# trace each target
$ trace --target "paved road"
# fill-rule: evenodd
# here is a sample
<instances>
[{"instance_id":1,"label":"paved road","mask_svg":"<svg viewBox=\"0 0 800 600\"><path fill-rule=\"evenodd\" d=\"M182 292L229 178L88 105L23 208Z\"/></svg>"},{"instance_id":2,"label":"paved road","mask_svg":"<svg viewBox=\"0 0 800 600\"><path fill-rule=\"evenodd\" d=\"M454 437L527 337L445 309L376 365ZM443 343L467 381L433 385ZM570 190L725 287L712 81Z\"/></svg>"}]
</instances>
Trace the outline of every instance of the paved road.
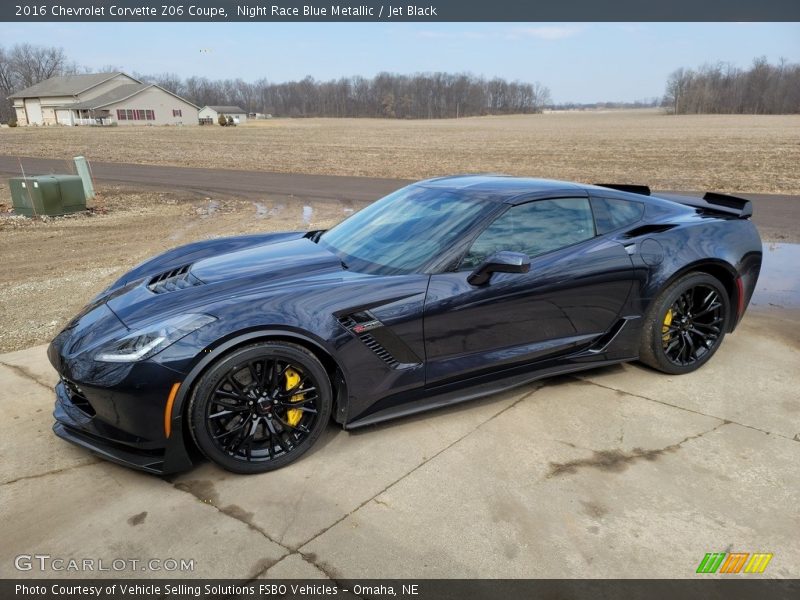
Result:
<instances>
[{"instance_id":1,"label":"paved road","mask_svg":"<svg viewBox=\"0 0 800 600\"><path fill-rule=\"evenodd\" d=\"M119 183L150 187L191 190L203 193L256 198L268 195L291 195L301 199L336 199L364 202L372 201L408 183L408 180L377 178L317 175L246 171L98 162L92 162L92 170L95 180L106 183ZM754 219L766 239L798 241L800 218L800 196L756 194L743 194L755 203ZM35 158L22 158L26 174L38 174L69 171L72 167L69 161ZM0 177L18 176L20 172L20 158L0 155Z\"/></svg>"},{"instance_id":2,"label":"paved road","mask_svg":"<svg viewBox=\"0 0 800 600\"><path fill-rule=\"evenodd\" d=\"M119 183L176 189L183 189L246 197L255 197L267 194L292 195L302 198L319 199L346 199L361 203L374 200L408 183L408 181L393 179L296 174L221 169L217 170L181 167L97 162L92 161L91 166L95 180L107 183ZM26 174L41 174L55 172L67 172L72 166L69 161L33 158L22 158ZM20 166L18 157L0 156L0 176L20 176Z\"/></svg>"}]
</instances>

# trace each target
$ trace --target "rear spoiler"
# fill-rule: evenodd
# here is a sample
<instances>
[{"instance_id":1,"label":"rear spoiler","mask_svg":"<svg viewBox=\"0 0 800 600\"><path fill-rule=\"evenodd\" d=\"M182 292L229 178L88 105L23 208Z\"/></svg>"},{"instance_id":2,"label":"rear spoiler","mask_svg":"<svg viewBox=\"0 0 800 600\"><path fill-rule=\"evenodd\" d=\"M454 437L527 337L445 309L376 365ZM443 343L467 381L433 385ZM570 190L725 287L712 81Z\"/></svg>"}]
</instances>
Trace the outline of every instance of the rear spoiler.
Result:
<instances>
[{"instance_id":1,"label":"rear spoiler","mask_svg":"<svg viewBox=\"0 0 800 600\"><path fill-rule=\"evenodd\" d=\"M712 192L707 192L700 198L671 194L658 194L662 198L699 209L704 212L719 213L735 216L742 219L749 219L753 213L752 205L749 200L729 195ZM652 196L649 186L628 184L594 184L598 186L641 195Z\"/></svg>"}]
</instances>

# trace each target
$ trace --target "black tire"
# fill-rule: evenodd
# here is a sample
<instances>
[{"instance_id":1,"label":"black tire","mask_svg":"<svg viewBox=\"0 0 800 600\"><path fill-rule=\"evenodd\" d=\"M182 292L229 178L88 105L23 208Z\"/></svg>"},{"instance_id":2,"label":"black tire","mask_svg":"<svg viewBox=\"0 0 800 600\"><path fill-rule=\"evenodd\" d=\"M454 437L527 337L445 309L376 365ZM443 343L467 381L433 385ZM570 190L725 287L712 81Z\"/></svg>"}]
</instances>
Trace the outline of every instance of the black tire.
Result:
<instances>
[{"instance_id":1,"label":"black tire","mask_svg":"<svg viewBox=\"0 0 800 600\"><path fill-rule=\"evenodd\" d=\"M315 443L327 425L331 414L332 392L327 372L315 355L301 346L281 341L268 341L238 349L223 357L207 370L196 385L187 410L189 427L196 445L207 458L229 471L248 474L260 473L280 468L298 459Z\"/></svg>"},{"instance_id":2,"label":"black tire","mask_svg":"<svg viewBox=\"0 0 800 600\"><path fill-rule=\"evenodd\" d=\"M719 280L705 273L693 272L681 277L663 290L650 306L645 317L640 348L640 362L668 374L682 374L694 371L707 362L719 348L727 330L730 317L730 300L726 290Z\"/></svg>"}]
</instances>

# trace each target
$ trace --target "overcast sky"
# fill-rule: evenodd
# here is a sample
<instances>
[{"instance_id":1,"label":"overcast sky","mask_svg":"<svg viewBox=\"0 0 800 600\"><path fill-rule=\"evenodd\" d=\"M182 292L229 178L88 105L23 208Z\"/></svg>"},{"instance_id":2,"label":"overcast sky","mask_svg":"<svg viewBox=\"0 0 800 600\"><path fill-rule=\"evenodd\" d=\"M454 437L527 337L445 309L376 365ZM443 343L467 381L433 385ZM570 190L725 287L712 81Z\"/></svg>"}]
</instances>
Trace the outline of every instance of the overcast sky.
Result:
<instances>
[{"instance_id":1,"label":"overcast sky","mask_svg":"<svg viewBox=\"0 0 800 600\"><path fill-rule=\"evenodd\" d=\"M143 74L173 72L184 77L196 75L212 78L240 78L251 81L264 77L277 82L312 76L321 80L353 75L371 76L381 71L404 73L435 71L461 72L540 82L550 87L555 102L629 101L663 95L666 76L676 68L724 61L747 67L755 56L766 56L772 63L782 57L800 63L800 23L675 23L575 24L543 23L358 23L176 23L94 23L0 23L0 43L6 45L30 41L61 46L75 62L96 69L110 64Z\"/></svg>"}]
</instances>

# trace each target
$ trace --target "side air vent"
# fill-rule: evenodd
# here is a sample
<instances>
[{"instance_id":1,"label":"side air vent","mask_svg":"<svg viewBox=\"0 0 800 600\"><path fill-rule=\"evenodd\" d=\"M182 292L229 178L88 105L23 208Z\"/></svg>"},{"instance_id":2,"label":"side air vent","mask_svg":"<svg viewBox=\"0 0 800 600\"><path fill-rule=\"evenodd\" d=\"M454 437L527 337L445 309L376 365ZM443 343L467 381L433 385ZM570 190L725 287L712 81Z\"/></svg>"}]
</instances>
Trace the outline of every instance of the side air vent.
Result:
<instances>
[{"instance_id":1,"label":"side air vent","mask_svg":"<svg viewBox=\"0 0 800 600\"><path fill-rule=\"evenodd\" d=\"M153 277L149 282L147 287L153 292L157 294L175 291L202 284L203 283L189 272L191 265L186 265L167 271Z\"/></svg>"},{"instance_id":2,"label":"side air vent","mask_svg":"<svg viewBox=\"0 0 800 600\"><path fill-rule=\"evenodd\" d=\"M625 192L648 196L652 195L649 187L645 185L627 184L601 183L595 183L594 185Z\"/></svg>"},{"instance_id":3,"label":"side air vent","mask_svg":"<svg viewBox=\"0 0 800 600\"><path fill-rule=\"evenodd\" d=\"M356 314L342 316L338 318L340 324L352 333L374 353L379 358L393 369L400 367L401 363L372 336L369 332L365 330L365 326L372 327L376 327L372 324L378 322L366 313L356 313Z\"/></svg>"},{"instance_id":4,"label":"side air vent","mask_svg":"<svg viewBox=\"0 0 800 600\"><path fill-rule=\"evenodd\" d=\"M346 315L338 318L339 323L346 329L350 331L358 324L350 315Z\"/></svg>"},{"instance_id":5,"label":"side air vent","mask_svg":"<svg viewBox=\"0 0 800 600\"><path fill-rule=\"evenodd\" d=\"M388 351L375 340L373 336L367 333L359 335L359 339L383 361L392 368L397 368L400 364Z\"/></svg>"},{"instance_id":6,"label":"side air vent","mask_svg":"<svg viewBox=\"0 0 800 600\"><path fill-rule=\"evenodd\" d=\"M677 226L674 224L649 224L638 227L626 232L623 237L628 239L650 234L665 232Z\"/></svg>"}]
</instances>

